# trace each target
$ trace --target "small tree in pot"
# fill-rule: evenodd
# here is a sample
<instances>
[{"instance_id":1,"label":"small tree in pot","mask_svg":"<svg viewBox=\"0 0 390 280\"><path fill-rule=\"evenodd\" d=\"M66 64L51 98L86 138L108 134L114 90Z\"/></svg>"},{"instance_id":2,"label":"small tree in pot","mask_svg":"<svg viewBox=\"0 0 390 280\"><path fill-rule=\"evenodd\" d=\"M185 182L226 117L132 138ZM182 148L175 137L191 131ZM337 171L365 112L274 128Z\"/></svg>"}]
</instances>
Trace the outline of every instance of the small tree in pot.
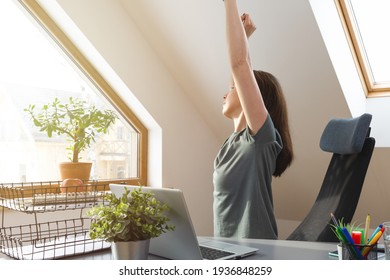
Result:
<instances>
[{"instance_id":1,"label":"small tree in pot","mask_svg":"<svg viewBox=\"0 0 390 280\"><path fill-rule=\"evenodd\" d=\"M118 117L112 110L102 110L93 105L88 104L85 100L70 97L68 103L62 103L57 97L50 103L46 104L37 112L34 104L29 105L25 110L30 116L34 125L40 129L40 131L45 131L50 138L54 135L65 135L69 144L67 149L70 153L68 157L71 163L79 163L80 157L80 153L90 147L95 140L96 135L100 133L107 134L110 126L113 125ZM64 175L61 179L72 178L78 178L70 175ZM87 178L79 178L84 180L89 179L89 173ZM91 164L88 166L90 171Z\"/></svg>"}]
</instances>

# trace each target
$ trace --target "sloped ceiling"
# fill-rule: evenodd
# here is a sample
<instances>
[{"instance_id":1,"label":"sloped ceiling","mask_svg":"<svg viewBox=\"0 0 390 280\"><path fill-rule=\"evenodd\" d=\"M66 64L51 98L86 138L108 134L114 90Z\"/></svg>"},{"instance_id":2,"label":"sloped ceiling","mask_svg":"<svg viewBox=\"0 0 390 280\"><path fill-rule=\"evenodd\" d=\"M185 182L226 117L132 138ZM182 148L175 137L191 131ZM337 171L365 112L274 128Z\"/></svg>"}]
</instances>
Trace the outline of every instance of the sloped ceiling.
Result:
<instances>
[{"instance_id":1,"label":"sloped ceiling","mask_svg":"<svg viewBox=\"0 0 390 280\"><path fill-rule=\"evenodd\" d=\"M224 41L223 3L216 1L199 0L195 1L184 0L156 1L142 1L120 0L130 15L154 49L165 63L183 89L183 93L188 95L198 109L212 126L218 136L226 135L231 128L230 122L225 121L221 115L222 103L222 97L227 87L229 75L226 62L226 49Z\"/></svg>"}]
</instances>

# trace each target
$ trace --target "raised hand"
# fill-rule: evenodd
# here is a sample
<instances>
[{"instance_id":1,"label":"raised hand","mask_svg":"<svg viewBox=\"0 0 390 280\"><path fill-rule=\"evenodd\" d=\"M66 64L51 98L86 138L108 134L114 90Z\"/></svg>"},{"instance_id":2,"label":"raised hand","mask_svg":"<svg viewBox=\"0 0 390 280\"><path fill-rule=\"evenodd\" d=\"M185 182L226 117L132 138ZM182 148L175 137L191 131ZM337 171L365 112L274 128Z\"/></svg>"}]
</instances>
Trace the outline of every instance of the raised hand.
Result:
<instances>
[{"instance_id":1,"label":"raised hand","mask_svg":"<svg viewBox=\"0 0 390 280\"><path fill-rule=\"evenodd\" d=\"M248 38L253 34L256 29L256 27L252 20L251 19L250 15L246 13L245 12L242 16L241 14L241 20L243 24L247 38Z\"/></svg>"}]
</instances>

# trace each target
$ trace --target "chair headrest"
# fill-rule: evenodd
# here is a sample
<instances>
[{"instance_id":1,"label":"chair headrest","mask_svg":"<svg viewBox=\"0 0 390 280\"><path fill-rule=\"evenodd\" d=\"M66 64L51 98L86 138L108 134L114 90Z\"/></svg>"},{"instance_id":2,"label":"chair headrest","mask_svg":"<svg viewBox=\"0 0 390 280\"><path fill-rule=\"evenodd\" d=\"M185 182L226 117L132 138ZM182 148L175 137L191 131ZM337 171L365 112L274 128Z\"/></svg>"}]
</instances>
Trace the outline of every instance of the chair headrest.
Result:
<instances>
[{"instance_id":1,"label":"chair headrest","mask_svg":"<svg viewBox=\"0 0 390 280\"><path fill-rule=\"evenodd\" d=\"M331 119L325 128L320 140L320 147L323 151L335 153L340 154L348 154L359 153L362 149L366 137L368 136L369 132L372 115L366 113L358 117L346 119Z\"/></svg>"}]
</instances>

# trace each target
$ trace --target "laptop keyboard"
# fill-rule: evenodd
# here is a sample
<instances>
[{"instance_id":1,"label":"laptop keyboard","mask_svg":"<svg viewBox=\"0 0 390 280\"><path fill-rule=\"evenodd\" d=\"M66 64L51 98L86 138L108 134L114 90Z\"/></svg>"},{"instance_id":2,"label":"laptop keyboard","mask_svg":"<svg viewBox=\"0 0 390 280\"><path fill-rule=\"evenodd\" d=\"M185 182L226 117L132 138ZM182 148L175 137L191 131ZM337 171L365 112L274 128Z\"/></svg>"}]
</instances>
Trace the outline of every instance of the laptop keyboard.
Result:
<instances>
[{"instance_id":1,"label":"laptop keyboard","mask_svg":"<svg viewBox=\"0 0 390 280\"><path fill-rule=\"evenodd\" d=\"M211 248L207 247L200 246L200 250L203 258L206 259L211 260L220 259L220 258L232 255L234 255L234 253L229 252Z\"/></svg>"}]
</instances>

